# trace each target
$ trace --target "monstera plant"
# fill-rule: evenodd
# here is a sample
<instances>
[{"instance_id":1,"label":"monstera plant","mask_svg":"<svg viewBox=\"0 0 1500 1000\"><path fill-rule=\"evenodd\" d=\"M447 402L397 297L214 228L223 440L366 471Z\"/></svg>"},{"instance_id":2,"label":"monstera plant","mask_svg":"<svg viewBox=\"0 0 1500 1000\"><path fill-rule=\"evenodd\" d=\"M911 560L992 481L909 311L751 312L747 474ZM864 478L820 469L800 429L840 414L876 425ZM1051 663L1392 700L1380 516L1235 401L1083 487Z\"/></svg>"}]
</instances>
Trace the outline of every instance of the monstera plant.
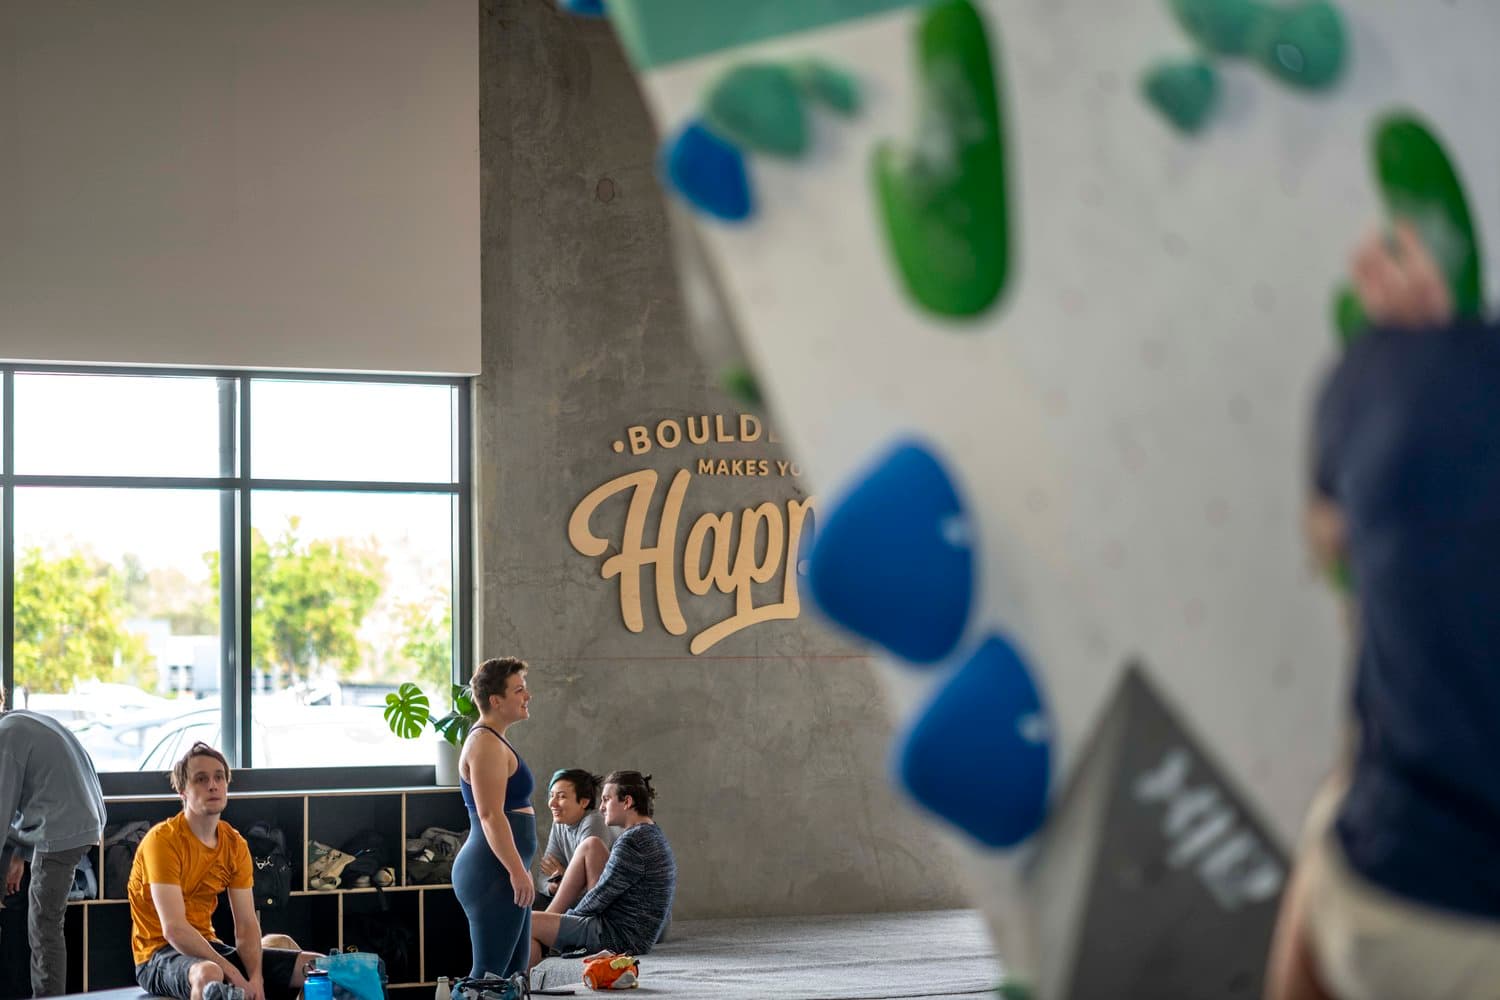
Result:
<instances>
[{"instance_id":1,"label":"monstera plant","mask_svg":"<svg viewBox=\"0 0 1500 1000\"><path fill-rule=\"evenodd\" d=\"M452 710L442 717L436 717L431 713L429 698L417 684L406 681L393 693L387 694L384 716L390 728L397 736L409 739L419 737L429 723L436 733L455 748L462 745L471 727L478 719L478 713L467 686L451 685Z\"/></svg>"}]
</instances>

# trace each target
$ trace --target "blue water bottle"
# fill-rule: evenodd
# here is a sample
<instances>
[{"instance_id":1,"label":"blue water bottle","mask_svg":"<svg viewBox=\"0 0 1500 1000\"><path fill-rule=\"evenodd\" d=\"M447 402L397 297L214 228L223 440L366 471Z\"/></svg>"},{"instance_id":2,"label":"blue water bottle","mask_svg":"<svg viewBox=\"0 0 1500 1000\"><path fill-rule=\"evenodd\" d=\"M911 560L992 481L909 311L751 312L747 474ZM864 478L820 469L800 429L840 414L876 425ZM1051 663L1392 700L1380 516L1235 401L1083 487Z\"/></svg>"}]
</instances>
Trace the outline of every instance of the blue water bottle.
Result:
<instances>
[{"instance_id":1,"label":"blue water bottle","mask_svg":"<svg viewBox=\"0 0 1500 1000\"><path fill-rule=\"evenodd\" d=\"M314 968L306 971L303 992L303 1000L333 1000L333 986L327 970Z\"/></svg>"}]
</instances>

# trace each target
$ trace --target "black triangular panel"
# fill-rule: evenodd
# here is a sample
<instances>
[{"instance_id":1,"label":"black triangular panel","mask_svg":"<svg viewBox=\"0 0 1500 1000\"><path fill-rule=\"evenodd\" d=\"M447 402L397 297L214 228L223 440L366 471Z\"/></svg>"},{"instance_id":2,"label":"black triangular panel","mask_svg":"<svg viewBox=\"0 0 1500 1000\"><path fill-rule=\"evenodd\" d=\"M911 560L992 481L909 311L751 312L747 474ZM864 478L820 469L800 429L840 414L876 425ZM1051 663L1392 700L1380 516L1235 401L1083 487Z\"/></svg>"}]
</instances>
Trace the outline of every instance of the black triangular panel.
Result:
<instances>
[{"instance_id":1,"label":"black triangular panel","mask_svg":"<svg viewBox=\"0 0 1500 1000\"><path fill-rule=\"evenodd\" d=\"M1127 669L1067 789L1054 807L1032 874L1041 945L1040 994L1045 997L1090 1000L1103 997L1148 1000L1203 1000L1260 997L1271 933L1289 863L1276 840L1136 664Z\"/></svg>"}]
</instances>

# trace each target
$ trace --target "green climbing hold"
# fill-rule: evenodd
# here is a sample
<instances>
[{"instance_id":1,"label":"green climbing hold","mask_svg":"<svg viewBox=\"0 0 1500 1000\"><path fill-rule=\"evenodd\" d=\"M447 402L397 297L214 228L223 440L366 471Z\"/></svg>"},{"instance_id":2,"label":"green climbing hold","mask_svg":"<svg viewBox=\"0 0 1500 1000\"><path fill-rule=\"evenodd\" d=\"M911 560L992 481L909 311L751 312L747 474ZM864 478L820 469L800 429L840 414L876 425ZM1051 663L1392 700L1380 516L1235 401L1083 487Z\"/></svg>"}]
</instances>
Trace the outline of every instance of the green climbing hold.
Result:
<instances>
[{"instance_id":1,"label":"green climbing hold","mask_svg":"<svg viewBox=\"0 0 1500 1000\"><path fill-rule=\"evenodd\" d=\"M1334 322L1340 343L1346 349L1351 346L1368 331L1368 321L1361 304L1351 288L1342 285L1336 293L1334 305Z\"/></svg>"},{"instance_id":2,"label":"green climbing hold","mask_svg":"<svg viewBox=\"0 0 1500 1000\"><path fill-rule=\"evenodd\" d=\"M1168 0L1171 11L1184 30L1202 47L1212 53L1223 55L1244 55L1248 53L1253 35L1268 13L1266 6L1256 0Z\"/></svg>"},{"instance_id":3,"label":"green climbing hold","mask_svg":"<svg viewBox=\"0 0 1500 1000\"><path fill-rule=\"evenodd\" d=\"M1354 577L1347 558L1340 557L1328 567L1328 577L1330 585L1341 594L1352 594L1354 587Z\"/></svg>"},{"instance_id":4,"label":"green climbing hold","mask_svg":"<svg viewBox=\"0 0 1500 1000\"><path fill-rule=\"evenodd\" d=\"M1447 280L1458 316L1477 316L1483 314L1482 255L1461 179L1438 139L1413 113L1398 113L1385 116L1377 123L1372 138L1373 169L1390 220L1410 222ZM1334 325L1343 346L1354 344L1369 325L1356 296L1346 287L1337 292L1333 311Z\"/></svg>"},{"instance_id":5,"label":"green climbing hold","mask_svg":"<svg viewBox=\"0 0 1500 1000\"><path fill-rule=\"evenodd\" d=\"M740 365L730 365L720 372L720 384L734 398L751 406L760 406L763 401L756 376L747 367Z\"/></svg>"},{"instance_id":6,"label":"green climbing hold","mask_svg":"<svg viewBox=\"0 0 1500 1000\"><path fill-rule=\"evenodd\" d=\"M1457 314L1464 316L1481 315L1483 307L1481 252L1462 182L1439 140L1414 114L1403 113L1386 116L1378 123L1373 140L1373 155L1376 178L1391 219L1411 223L1449 281Z\"/></svg>"},{"instance_id":7,"label":"green climbing hold","mask_svg":"<svg viewBox=\"0 0 1500 1000\"><path fill-rule=\"evenodd\" d=\"M1211 64L1195 59L1187 61L1162 61L1150 68L1142 80L1142 91L1147 100L1177 128L1185 133L1195 133L1205 125L1217 103L1218 91L1217 75Z\"/></svg>"},{"instance_id":8,"label":"green climbing hold","mask_svg":"<svg viewBox=\"0 0 1500 1000\"><path fill-rule=\"evenodd\" d=\"M1347 39L1343 20L1337 9L1325 0L1312 0L1292 7L1268 9L1252 31L1250 55L1275 77L1290 85L1310 90L1328 89L1341 77L1346 63Z\"/></svg>"},{"instance_id":9,"label":"green climbing hold","mask_svg":"<svg viewBox=\"0 0 1500 1000\"><path fill-rule=\"evenodd\" d=\"M997 987L996 994L1000 1000L1033 1000L1034 992L1029 985L1013 979L1007 979Z\"/></svg>"},{"instance_id":10,"label":"green climbing hold","mask_svg":"<svg viewBox=\"0 0 1500 1000\"><path fill-rule=\"evenodd\" d=\"M877 200L894 260L909 294L923 307L942 316L969 317L988 309L1004 291L1010 273L1011 247L1004 138L990 48L981 16L969 0L947 0L930 6L922 16L916 39L921 108L915 136L909 144L883 143L874 152L873 169Z\"/></svg>"},{"instance_id":11,"label":"green climbing hold","mask_svg":"<svg viewBox=\"0 0 1500 1000\"><path fill-rule=\"evenodd\" d=\"M852 116L858 112L861 104L858 84L853 76L820 60L808 59L794 64L791 68L793 75L804 93L822 102L835 111L846 116Z\"/></svg>"},{"instance_id":12,"label":"green climbing hold","mask_svg":"<svg viewBox=\"0 0 1500 1000\"><path fill-rule=\"evenodd\" d=\"M806 150L808 142L806 119L802 96L792 72L784 66L766 63L753 63L734 67L715 81L705 99L703 119L711 129L730 141L755 150L790 158L800 157Z\"/></svg>"}]
</instances>

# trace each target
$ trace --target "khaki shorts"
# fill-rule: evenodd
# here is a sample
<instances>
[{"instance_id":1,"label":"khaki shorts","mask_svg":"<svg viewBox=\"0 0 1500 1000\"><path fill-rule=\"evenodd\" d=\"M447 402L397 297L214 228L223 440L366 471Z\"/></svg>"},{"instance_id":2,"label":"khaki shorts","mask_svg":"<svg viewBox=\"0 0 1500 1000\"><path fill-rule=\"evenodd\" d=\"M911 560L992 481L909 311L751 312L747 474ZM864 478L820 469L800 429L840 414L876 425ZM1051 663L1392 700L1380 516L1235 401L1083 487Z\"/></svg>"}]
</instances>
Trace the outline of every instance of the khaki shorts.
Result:
<instances>
[{"instance_id":1,"label":"khaki shorts","mask_svg":"<svg viewBox=\"0 0 1500 1000\"><path fill-rule=\"evenodd\" d=\"M1500 997L1500 922L1468 917L1405 900L1371 883L1349 867L1332 825L1347 786L1346 780L1331 778L1312 804L1303 838L1301 861L1307 932L1324 985L1341 1000L1406 1000L1495 1000Z\"/></svg>"}]
</instances>

